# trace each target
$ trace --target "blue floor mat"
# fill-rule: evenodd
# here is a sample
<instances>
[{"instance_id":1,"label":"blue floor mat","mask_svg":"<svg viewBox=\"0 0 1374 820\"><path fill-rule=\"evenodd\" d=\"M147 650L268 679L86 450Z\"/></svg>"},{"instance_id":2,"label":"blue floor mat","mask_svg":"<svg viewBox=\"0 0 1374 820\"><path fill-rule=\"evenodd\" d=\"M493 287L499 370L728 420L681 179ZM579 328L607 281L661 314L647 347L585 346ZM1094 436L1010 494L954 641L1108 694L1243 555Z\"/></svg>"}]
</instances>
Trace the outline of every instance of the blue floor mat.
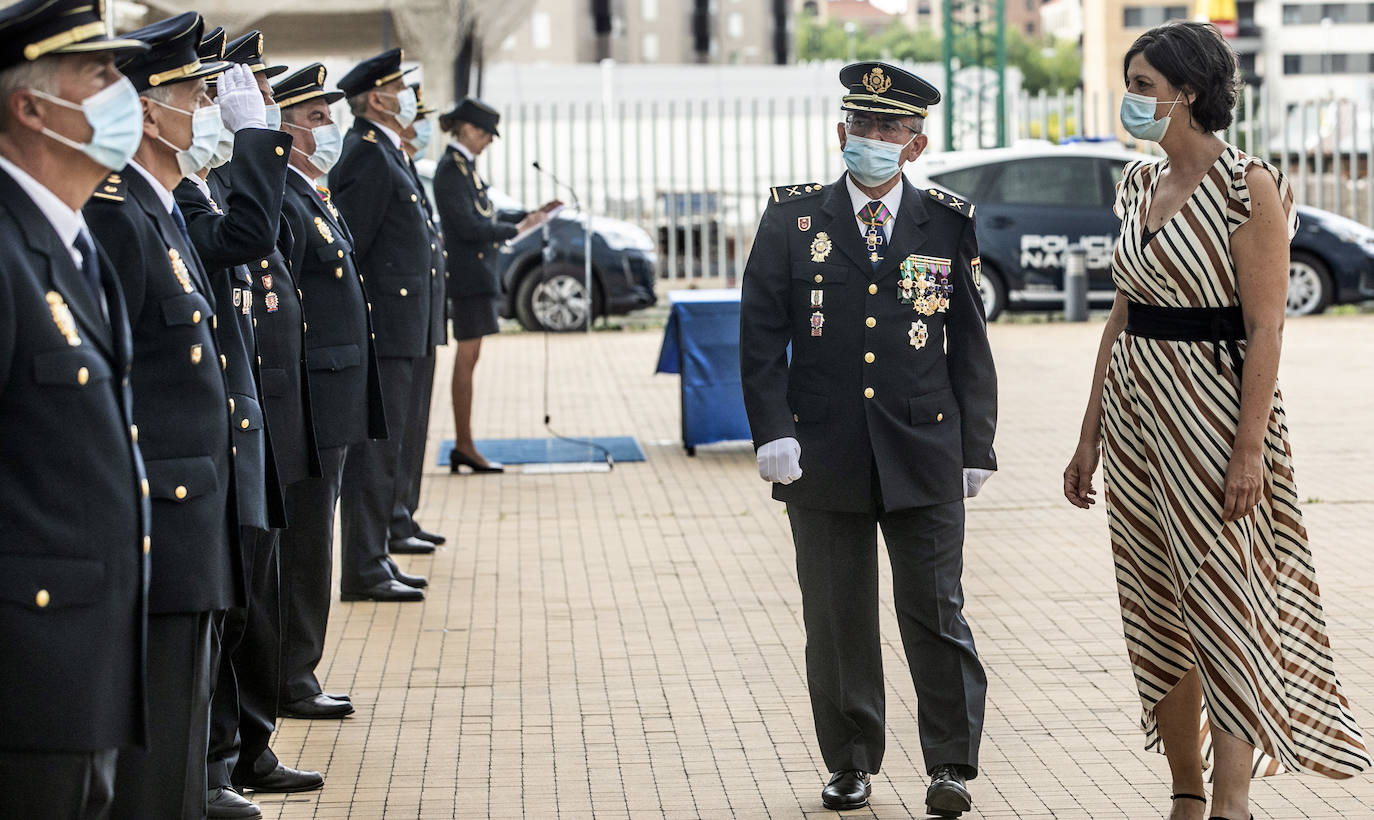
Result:
<instances>
[{"instance_id":1,"label":"blue floor mat","mask_svg":"<svg viewBox=\"0 0 1374 820\"><path fill-rule=\"evenodd\" d=\"M512 464L603 462L606 458L603 450L585 443L552 438L528 439L489 439L476 441L477 449L490 461ZM645 455L634 437L622 436L618 437L588 437L582 442L591 442L609 451L614 462L645 462ZM448 466L453 440L444 440L439 449L437 462L439 466Z\"/></svg>"}]
</instances>

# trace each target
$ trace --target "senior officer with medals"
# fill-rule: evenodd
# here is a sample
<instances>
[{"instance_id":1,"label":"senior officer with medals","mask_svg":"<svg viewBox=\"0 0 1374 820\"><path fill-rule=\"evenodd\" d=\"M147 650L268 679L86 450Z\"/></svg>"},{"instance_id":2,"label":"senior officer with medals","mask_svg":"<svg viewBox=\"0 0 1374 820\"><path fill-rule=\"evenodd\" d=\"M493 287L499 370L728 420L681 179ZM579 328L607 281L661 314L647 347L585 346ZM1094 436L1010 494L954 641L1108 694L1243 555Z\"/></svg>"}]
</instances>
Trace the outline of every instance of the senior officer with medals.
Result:
<instances>
[{"instance_id":1,"label":"senior officer with medals","mask_svg":"<svg viewBox=\"0 0 1374 820\"><path fill-rule=\"evenodd\" d=\"M275 531L284 524L283 502L270 437L266 435L266 408L258 387L260 347L252 306L254 302L254 269L274 251L280 227L282 194L292 138L267 123L270 88L251 66L267 71L256 53L262 36L251 39L236 41L234 65L213 80L213 93L224 123L216 150L206 167L182 180L174 192L196 249L211 278L221 310L213 326L228 363L226 373L234 415L231 435L240 543L244 556L247 605L228 609L216 622L217 674L212 698L207 770L207 811L209 818L258 817L261 812L233 786L265 791L299 791L317 788L324 782L317 772L298 772L279 763L267 746L276 716L278 630L261 639L255 655L239 654L251 615L261 622L277 618ZM224 31L218 28L201 40L200 55L203 60L228 58ZM236 785L232 778L243 739L247 741L248 765ZM210 165L233 187L210 186ZM240 690L248 710L241 712Z\"/></svg>"},{"instance_id":2,"label":"senior officer with medals","mask_svg":"<svg viewBox=\"0 0 1374 820\"><path fill-rule=\"evenodd\" d=\"M341 600L394 602L423 600L423 583L409 584L402 578L388 555L391 545L410 553L432 553L435 545L406 534L394 540L388 530L395 502L410 482L403 472L403 442L414 417L410 407L416 399L415 380L427 354L431 352L431 283L438 275L431 256L432 241L420 186L401 147L401 132L414 122L419 107L415 92L405 84L401 50L393 49L359 63L338 82L356 119L345 139L341 157L330 175L333 197L352 238L354 254L371 300L382 392L390 438L384 441L365 442L351 449L346 462L341 501Z\"/></svg>"},{"instance_id":3,"label":"senior officer with medals","mask_svg":"<svg viewBox=\"0 0 1374 820\"><path fill-rule=\"evenodd\" d=\"M0 788L0 815L41 820L106 817L112 800L117 758L145 744L144 643L149 512L128 384L133 344L121 292L109 260L94 242L79 209L111 170L122 170L141 141L142 112L133 86L115 69L114 56L146 48L134 39L107 40L100 4L86 0L25 0L0 10L0 329L0 515Z\"/></svg>"},{"instance_id":4,"label":"senior officer with medals","mask_svg":"<svg viewBox=\"0 0 1374 820\"><path fill-rule=\"evenodd\" d=\"M963 502L995 468L996 380L976 283L979 266L971 204L943 192L918 190L902 177L901 164L915 160L927 145L921 130L928 107L941 100L938 90L906 71L880 63L859 63L842 69L844 122L836 128L848 172L834 183L774 187L742 280L740 375L761 477L774 483L773 497L786 503L794 538L806 633L807 676L818 740L831 777L821 796L828 809L865 806L884 751L884 692L878 617L876 531L881 526L891 562L898 623L919 702L918 723L925 764L932 779L926 798L929 812L952 818L972 807L965 781L976 776L987 682L962 611Z\"/></svg>"},{"instance_id":5,"label":"senior officer with medals","mask_svg":"<svg viewBox=\"0 0 1374 820\"><path fill-rule=\"evenodd\" d=\"M285 254L302 312L310 423L318 450L319 474L291 483L286 490L287 527L280 538L282 629L280 715L295 718L341 718L354 711L347 695L324 693L314 672L322 656L330 605L334 522L348 447L387 434L364 284L354 262L351 237L327 191L314 182L329 171L338 159L343 138L328 109L343 93L324 90L326 69L316 62L274 83L271 91L282 112L282 130L293 137L283 205L283 224L278 247Z\"/></svg>"},{"instance_id":6,"label":"senior officer with medals","mask_svg":"<svg viewBox=\"0 0 1374 820\"><path fill-rule=\"evenodd\" d=\"M105 247L121 282L133 335L134 355L131 380L152 509L148 634L148 752L120 756L112 816L122 818L202 816L205 811L205 751L211 684L211 620L214 613L242 602L242 566L235 531L235 512L227 503L233 492L229 401L223 368L227 365L212 331L218 302L171 193L181 179L204 163L212 151L220 129L218 109L205 96L205 80L229 67L226 63L200 61L197 51L204 25L199 15L190 11L128 34L151 47L118 65L141 95L143 140L129 165L106 179L83 212L95 238Z\"/></svg>"}]
</instances>

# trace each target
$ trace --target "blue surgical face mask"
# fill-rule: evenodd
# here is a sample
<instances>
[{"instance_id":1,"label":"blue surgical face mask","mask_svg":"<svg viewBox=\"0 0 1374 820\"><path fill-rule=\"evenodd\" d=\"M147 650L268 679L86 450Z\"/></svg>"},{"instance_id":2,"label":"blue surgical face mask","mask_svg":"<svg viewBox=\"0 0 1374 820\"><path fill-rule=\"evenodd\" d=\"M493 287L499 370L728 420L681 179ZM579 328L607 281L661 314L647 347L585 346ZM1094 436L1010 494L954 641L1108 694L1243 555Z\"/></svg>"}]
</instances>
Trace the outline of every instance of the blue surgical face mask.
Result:
<instances>
[{"instance_id":1,"label":"blue surgical face mask","mask_svg":"<svg viewBox=\"0 0 1374 820\"><path fill-rule=\"evenodd\" d=\"M433 133L433 122L427 118L414 123L415 137L407 140L417 154L423 154L431 142Z\"/></svg>"},{"instance_id":2,"label":"blue surgical face mask","mask_svg":"<svg viewBox=\"0 0 1374 820\"><path fill-rule=\"evenodd\" d=\"M383 94L397 100L399 108L394 115L401 129L407 128L415 121L418 114L418 99L414 89L407 88L398 94Z\"/></svg>"},{"instance_id":3,"label":"blue surgical face mask","mask_svg":"<svg viewBox=\"0 0 1374 820\"><path fill-rule=\"evenodd\" d=\"M1156 120L1155 113L1158 102L1157 98L1125 91L1123 95L1120 110L1120 119L1125 130L1136 139L1158 142L1162 139L1172 119L1168 114ZM1170 104L1169 113L1182 99L1181 94Z\"/></svg>"},{"instance_id":4,"label":"blue surgical face mask","mask_svg":"<svg viewBox=\"0 0 1374 820\"><path fill-rule=\"evenodd\" d=\"M327 174L337 162L341 154L343 145L343 136L336 123L330 123L309 129L290 123L284 123L288 127L311 132L315 142L315 151L307 156L308 161L319 171L319 177ZM293 146L292 150L303 155L306 153Z\"/></svg>"},{"instance_id":5,"label":"blue surgical face mask","mask_svg":"<svg viewBox=\"0 0 1374 820\"><path fill-rule=\"evenodd\" d=\"M217 145L210 159L207 164L209 168L217 168L225 164L232 158L234 143L234 133L227 128L222 126Z\"/></svg>"},{"instance_id":6,"label":"blue surgical face mask","mask_svg":"<svg viewBox=\"0 0 1374 820\"><path fill-rule=\"evenodd\" d=\"M192 128L192 143L183 149L160 136L156 139L176 151L176 159L180 172L187 177L194 175L209 165L220 142L223 125L218 104L212 104L189 111L149 98L156 105L190 117Z\"/></svg>"},{"instance_id":7,"label":"blue surgical face mask","mask_svg":"<svg viewBox=\"0 0 1374 820\"><path fill-rule=\"evenodd\" d=\"M141 143L143 135L143 114L136 89L128 79L122 77L118 81L82 101L79 105L36 89L29 89L34 95L63 107L82 111L93 132L90 142L80 143L46 128L41 133L63 144L80 151L105 168L116 172L126 167Z\"/></svg>"},{"instance_id":8,"label":"blue surgical face mask","mask_svg":"<svg viewBox=\"0 0 1374 820\"><path fill-rule=\"evenodd\" d=\"M281 124L281 110L278 104L274 103L265 107L265 119L267 130L280 130Z\"/></svg>"},{"instance_id":9,"label":"blue surgical face mask","mask_svg":"<svg viewBox=\"0 0 1374 820\"><path fill-rule=\"evenodd\" d=\"M850 174L856 182L867 187L877 187L887 182L901 172L901 156L906 148L918 136L913 134L911 140L903 144L899 144L865 138L852 135L847 135L842 155Z\"/></svg>"}]
</instances>

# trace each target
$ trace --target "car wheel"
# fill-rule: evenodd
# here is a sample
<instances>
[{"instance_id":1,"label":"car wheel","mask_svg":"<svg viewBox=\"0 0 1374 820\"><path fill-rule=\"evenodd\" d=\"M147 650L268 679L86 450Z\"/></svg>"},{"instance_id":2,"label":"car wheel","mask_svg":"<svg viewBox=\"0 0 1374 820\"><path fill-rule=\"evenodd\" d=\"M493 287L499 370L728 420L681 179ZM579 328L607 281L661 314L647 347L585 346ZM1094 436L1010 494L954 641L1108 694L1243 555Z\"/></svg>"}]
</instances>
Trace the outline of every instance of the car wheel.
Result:
<instances>
[{"instance_id":1,"label":"car wheel","mask_svg":"<svg viewBox=\"0 0 1374 820\"><path fill-rule=\"evenodd\" d=\"M1290 275L1287 296L1286 314L1290 316L1301 316L1321 313L1329 305L1333 294L1332 280L1326 265L1313 255L1301 251L1290 253Z\"/></svg>"},{"instance_id":2,"label":"car wheel","mask_svg":"<svg viewBox=\"0 0 1374 820\"><path fill-rule=\"evenodd\" d=\"M564 264L557 264L547 267L535 267L522 279L518 288L515 309L517 319L525 329L533 331L548 330L554 332L565 332L581 330L587 326L587 312L590 306L587 297L584 278L585 273L583 267Z\"/></svg>"},{"instance_id":3,"label":"car wheel","mask_svg":"<svg viewBox=\"0 0 1374 820\"><path fill-rule=\"evenodd\" d=\"M986 320L990 322L995 320L1006 307L1006 286L1000 274L992 266L985 262L982 266L980 280L977 285L984 309Z\"/></svg>"}]
</instances>

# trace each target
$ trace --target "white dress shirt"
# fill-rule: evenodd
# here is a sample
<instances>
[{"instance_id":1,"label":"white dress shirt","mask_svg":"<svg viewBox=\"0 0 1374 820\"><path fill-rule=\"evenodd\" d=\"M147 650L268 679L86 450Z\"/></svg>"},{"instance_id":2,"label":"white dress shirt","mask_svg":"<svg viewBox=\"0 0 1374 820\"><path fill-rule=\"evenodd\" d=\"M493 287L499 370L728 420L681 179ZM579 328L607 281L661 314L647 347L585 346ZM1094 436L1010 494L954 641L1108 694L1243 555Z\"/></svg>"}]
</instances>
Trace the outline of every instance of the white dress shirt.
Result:
<instances>
[{"instance_id":1,"label":"white dress shirt","mask_svg":"<svg viewBox=\"0 0 1374 820\"><path fill-rule=\"evenodd\" d=\"M80 271L83 260L83 255L75 243L79 234L85 232L89 235L84 219L80 211L73 210L48 188L16 165L4 157L0 155L0 167L14 179L38 208L40 212L47 219L70 254L74 264Z\"/></svg>"}]
</instances>

